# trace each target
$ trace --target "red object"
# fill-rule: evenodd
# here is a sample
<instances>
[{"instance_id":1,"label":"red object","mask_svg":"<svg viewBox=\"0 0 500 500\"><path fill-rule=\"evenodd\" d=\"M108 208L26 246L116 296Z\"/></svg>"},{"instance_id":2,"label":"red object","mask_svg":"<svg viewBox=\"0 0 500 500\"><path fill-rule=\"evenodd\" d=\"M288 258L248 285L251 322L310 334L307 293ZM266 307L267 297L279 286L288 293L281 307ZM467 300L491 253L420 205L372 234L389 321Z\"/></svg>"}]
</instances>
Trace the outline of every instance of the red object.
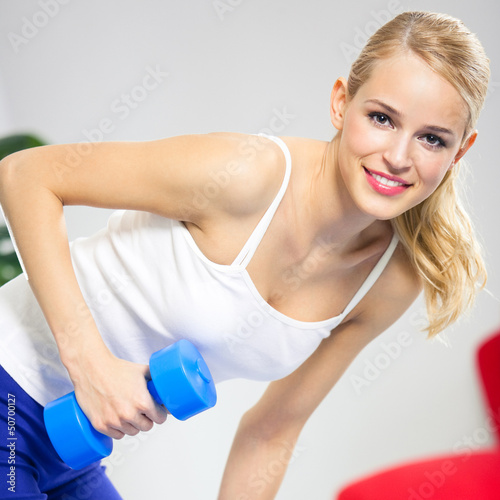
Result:
<instances>
[{"instance_id":1,"label":"red object","mask_svg":"<svg viewBox=\"0 0 500 500\"><path fill-rule=\"evenodd\" d=\"M489 411L489 415L494 421L492 426L497 437L498 442L500 443L500 332L495 335L484 342L478 349L478 365L483 385L483 390Z\"/></svg>"},{"instance_id":2,"label":"red object","mask_svg":"<svg viewBox=\"0 0 500 500\"><path fill-rule=\"evenodd\" d=\"M500 500L500 445L496 449L477 452L470 451L431 458L400 465L363 478L343 488L337 496L338 500ZM495 433L500 444L500 331L479 346L477 357L478 367L489 415L489 429Z\"/></svg>"}]
</instances>

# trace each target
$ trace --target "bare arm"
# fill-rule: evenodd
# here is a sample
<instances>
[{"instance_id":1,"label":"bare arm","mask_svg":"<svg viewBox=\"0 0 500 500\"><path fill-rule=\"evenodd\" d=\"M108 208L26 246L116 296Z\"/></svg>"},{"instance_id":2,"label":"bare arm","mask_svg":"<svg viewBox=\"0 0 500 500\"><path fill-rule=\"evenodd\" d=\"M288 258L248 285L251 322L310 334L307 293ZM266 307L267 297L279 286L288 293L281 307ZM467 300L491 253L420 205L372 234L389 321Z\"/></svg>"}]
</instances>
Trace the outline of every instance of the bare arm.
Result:
<instances>
[{"instance_id":1,"label":"bare arm","mask_svg":"<svg viewBox=\"0 0 500 500\"><path fill-rule=\"evenodd\" d=\"M391 325L408 308L418 295L420 287L412 273L405 269L406 261L399 248L395 256L375 285L359 305L355 317L335 329L329 338L325 339L312 356L288 377L271 383L259 402L243 416L236 434L224 474L218 500L270 500L275 498L292 455L291 451L309 417L339 379L360 351L372 340Z\"/></svg>"},{"instance_id":2,"label":"bare arm","mask_svg":"<svg viewBox=\"0 0 500 500\"><path fill-rule=\"evenodd\" d=\"M0 201L9 222L32 288L58 345L61 358L74 384L78 400L96 428L116 438L150 429L154 422L161 423L166 418L163 410L155 404L146 389L144 378L148 368L115 358L104 344L78 285L72 266L63 213L63 206L76 204L112 208L144 210L203 226L216 218L227 216L228 208L240 206L235 202L242 194L237 187L244 184L245 177L260 178L251 169L256 167L248 155L237 154L239 142L222 134L209 134L177 137L144 143L104 143L81 145L49 146L23 151L6 158L0 165ZM202 207L193 202L194 193L205 188L215 172L222 170L236 157L242 182L236 182L231 190L221 190L220 195L212 198L210 205Z\"/></svg>"}]
</instances>

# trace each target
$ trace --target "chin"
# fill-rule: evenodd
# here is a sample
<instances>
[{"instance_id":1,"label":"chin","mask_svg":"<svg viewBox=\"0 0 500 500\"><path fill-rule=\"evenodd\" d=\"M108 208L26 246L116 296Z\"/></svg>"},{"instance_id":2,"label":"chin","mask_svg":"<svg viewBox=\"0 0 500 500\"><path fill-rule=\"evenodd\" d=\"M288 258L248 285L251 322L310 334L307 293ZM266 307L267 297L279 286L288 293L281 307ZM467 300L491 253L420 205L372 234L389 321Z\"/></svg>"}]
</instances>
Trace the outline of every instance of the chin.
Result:
<instances>
[{"instance_id":1,"label":"chin","mask_svg":"<svg viewBox=\"0 0 500 500\"><path fill-rule=\"evenodd\" d=\"M405 212L390 213L384 212L385 213L376 214L378 213L370 214L375 219L381 221L389 221L395 218Z\"/></svg>"},{"instance_id":2,"label":"chin","mask_svg":"<svg viewBox=\"0 0 500 500\"><path fill-rule=\"evenodd\" d=\"M358 204L358 208L367 216L376 220L382 220L382 221L394 219L405 212L411 208L406 206L405 207L397 206L396 207L394 203L375 202L368 204Z\"/></svg>"}]
</instances>

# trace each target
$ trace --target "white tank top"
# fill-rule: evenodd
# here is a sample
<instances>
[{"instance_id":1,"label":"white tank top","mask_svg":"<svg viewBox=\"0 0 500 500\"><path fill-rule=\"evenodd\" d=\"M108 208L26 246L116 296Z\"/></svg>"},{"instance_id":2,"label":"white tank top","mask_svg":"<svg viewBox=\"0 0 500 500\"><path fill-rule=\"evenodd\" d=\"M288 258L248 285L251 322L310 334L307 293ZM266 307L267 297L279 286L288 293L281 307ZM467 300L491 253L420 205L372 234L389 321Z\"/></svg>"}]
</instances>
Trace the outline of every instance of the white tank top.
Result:
<instances>
[{"instance_id":1,"label":"white tank top","mask_svg":"<svg viewBox=\"0 0 500 500\"><path fill-rule=\"evenodd\" d=\"M281 313L268 304L258 292L246 269L270 223L287 188L291 172L291 156L283 140L273 136L267 136L281 147L286 158L286 173L280 190L231 266L213 263L201 252L183 222L140 211L117 211L110 217L107 227L90 237L77 239L70 244L73 263L79 284L106 344L116 356L135 362L147 364L152 353L182 338L192 341L202 353L217 383L232 378L244 378L263 381L279 379L291 373L313 353L320 343L360 301L380 275L393 254L398 241L395 235L386 251L341 315L321 321L307 322L293 319ZM60 360L54 339L25 278L21 275L0 289L0 363L25 391L42 405L72 390L72 386L66 370Z\"/></svg>"}]
</instances>

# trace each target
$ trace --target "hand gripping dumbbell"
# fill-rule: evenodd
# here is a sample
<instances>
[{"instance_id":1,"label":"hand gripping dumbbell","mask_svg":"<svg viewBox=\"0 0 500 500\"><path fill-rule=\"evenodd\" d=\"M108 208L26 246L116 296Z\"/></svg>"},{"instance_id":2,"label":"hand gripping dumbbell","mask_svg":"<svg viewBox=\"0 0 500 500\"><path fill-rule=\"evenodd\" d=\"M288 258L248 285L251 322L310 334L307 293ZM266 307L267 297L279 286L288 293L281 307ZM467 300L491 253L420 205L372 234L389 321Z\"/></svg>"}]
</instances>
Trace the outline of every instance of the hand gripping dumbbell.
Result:
<instances>
[{"instance_id":1,"label":"hand gripping dumbbell","mask_svg":"<svg viewBox=\"0 0 500 500\"><path fill-rule=\"evenodd\" d=\"M147 384L149 392L159 405L164 405L176 419L185 420L215 405L217 397L214 383L208 367L196 347L188 341L183 339L163 349L152 354L149 364L151 377ZM44 410L44 419L46 430L53 445L62 460L73 469L80 469L110 455L113 447L112 439L94 429L76 401L75 393L72 392L48 404Z\"/></svg>"}]
</instances>

